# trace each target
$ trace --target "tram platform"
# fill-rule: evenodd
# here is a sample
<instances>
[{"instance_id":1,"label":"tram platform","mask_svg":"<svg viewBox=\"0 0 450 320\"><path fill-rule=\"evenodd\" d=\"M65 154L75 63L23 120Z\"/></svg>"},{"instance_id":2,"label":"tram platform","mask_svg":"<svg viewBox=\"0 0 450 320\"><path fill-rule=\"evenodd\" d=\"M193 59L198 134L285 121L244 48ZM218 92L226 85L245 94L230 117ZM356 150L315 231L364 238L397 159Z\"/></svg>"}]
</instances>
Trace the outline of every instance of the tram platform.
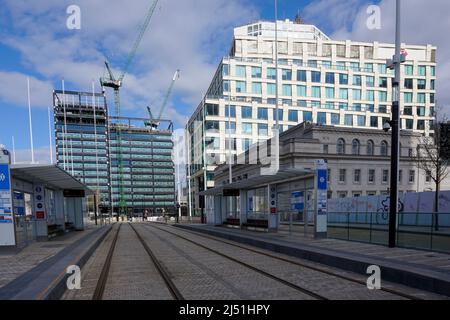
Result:
<instances>
[{"instance_id":1,"label":"tram platform","mask_svg":"<svg viewBox=\"0 0 450 320\"><path fill-rule=\"evenodd\" d=\"M401 248L388 248L387 246L327 238L323 239L317 239L298 233L287 234L283 232L275 233L259 232L222 226L216 226L196 224L176 224L180 228L195 231L280 253L289 255L360 274L367 274L367 267L371 265L379 265L381 272L381 281L385 280L402 284L419 289L450 296L450 254L421 250Z\"/></svg>"},{"instance_id":2,"label":"tram platform","mask_svg":"<svg viewBox=\"0 0 450 320\"><path fill-rule=\"evenodd\" d=\"M73 232L67 234L53 239L49 241L32 243L23 249L17 252L0 252L0 300L36 300L57 299L65 290L67 275L66 270L69 265L76 265L81 268L107 234L111 229L112 224L103 226L89 228L83 231Z\"/></svg>"}]
</instances>

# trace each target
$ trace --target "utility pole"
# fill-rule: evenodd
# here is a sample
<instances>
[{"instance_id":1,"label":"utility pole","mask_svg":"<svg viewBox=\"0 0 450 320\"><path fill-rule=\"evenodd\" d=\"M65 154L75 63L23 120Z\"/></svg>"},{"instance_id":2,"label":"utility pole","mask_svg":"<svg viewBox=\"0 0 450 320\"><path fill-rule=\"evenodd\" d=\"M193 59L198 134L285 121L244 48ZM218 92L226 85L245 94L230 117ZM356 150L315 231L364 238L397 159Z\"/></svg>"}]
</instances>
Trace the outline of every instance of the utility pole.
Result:
<instances>
[{"instance_id":1,"label":"utility pole","mask_svg":"<svg viewBox=\"0 0 450 320\"><path fill-rule=\"evenodd\" d=\"M33 164L35 163L34 154L33 134L32 123L31 103L30 92L30 80L28 76L27 78L27 84L28 102L29 120L30 139L31 151L31 163Z\"/></svg>"},{"instance_id":2,"label":"utility pole","mask_svg":"<svg viewBox=\"0 0 450 320\"><path fill-rule=\"evenodd\" d=\"M389 224L388 233L388 246L392 248L396 246L396 224L398 205L398 181L399 159L399 142L400 102L400 68L401 64L405 59L401 52L401 41L400 37L401 33L400 24L401 26L400 4L401 0L396 0L396 20L395 43L395 52L392 61L388 61L388 66L390 69L394 68L395 72L394 81L392 85L393 89L392 118L389 123L391 127L391 165L390 188Z\"/></svg>"}]
</instances>

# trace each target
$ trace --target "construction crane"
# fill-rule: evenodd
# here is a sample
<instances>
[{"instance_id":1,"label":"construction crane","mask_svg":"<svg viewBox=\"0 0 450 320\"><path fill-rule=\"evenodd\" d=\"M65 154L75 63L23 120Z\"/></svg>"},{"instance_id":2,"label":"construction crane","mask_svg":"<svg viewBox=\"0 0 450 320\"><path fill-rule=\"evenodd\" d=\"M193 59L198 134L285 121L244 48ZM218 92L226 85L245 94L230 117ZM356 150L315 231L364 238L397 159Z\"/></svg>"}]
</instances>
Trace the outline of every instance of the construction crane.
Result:
<instances>
[{"instance_id":1,"label":"construction crane","mask_svg":"<svg viewBox=\"0 0 450 320\"><path fill-rule=\"evenodd\" d=\"M122 86L124 78L136 54L138 48L148 27L150 21L158 3L158 0L154 0L149 9L145 17L143 24L141 25L137 36L120 75L118 78L115 78L113 73L107 61L105 61L105 65L108 77L100 77L100 83L102 88L107 87L112 88L114 92L114 96L115 114L118 119L120 116L120 96L119 91ZM119 184L119 213L124 215L125 211L126 203L124 191L124 174L123 165L122 142L122 136L121 131L120 120L119 118L116 127L116 137L118 152L118 162Z\"/></svg>"},{"instance_id":2,"label":"construction crane","mask_svg":"<svg viewBox=\"0 0 450 320\"><path fill-rule=\"evenodd\" d=\"M179 79L180 75L180 70L176 70L168 90L164 98L163 103L160 109L158 116L154 118L150 108L148 105L147 110L149 114L149 121L145 121L145 125L150 127L152 131L158 129L162 115L168 102L170 96L172 92L175 82Z\"/></svg>"}]
</instances>

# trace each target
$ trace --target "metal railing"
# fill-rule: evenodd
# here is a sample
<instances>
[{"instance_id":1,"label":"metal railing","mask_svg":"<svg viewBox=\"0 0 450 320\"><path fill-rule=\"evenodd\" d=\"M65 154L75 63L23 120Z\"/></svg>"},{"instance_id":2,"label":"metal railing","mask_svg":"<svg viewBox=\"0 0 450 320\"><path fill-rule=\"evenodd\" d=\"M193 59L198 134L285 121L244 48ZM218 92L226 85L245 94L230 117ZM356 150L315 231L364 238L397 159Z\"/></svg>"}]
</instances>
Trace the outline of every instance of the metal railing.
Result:
<instances>
[{"instance_id":1,"label":"metal railing","mask_svg":"<svg viewBox=\"0 0 450 320\"><path fill-rule=\"evenodd\" d=\"M399 247L419 249L450 253L450 213L440 213L437 215L431 212L425 213L411 213L403 212L397 214L396 241ZM348 213L340 213L330 212L328 215L328 237L340 239L386 245L388 244L388 212Z\"/></svg>"}]
</instances>

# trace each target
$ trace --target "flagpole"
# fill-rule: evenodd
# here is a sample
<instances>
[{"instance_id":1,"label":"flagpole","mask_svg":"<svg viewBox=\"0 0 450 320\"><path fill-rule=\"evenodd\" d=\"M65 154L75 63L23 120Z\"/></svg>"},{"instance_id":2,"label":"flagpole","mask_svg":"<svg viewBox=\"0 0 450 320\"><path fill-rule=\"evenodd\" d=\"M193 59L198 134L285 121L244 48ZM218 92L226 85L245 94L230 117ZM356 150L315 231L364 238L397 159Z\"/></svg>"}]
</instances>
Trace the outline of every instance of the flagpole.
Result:
<instances>
[{"instance_id":1,"label":"flagpole","mask_svg":"<svg viewBox=\"0 0 450 320\"><path fill-rule=\"evenodd\" d=\"M35 163L34 152L33 136L32 123L31 103L30 92L30 80L28 76L27 78L27 86L28 98L29 124L30 136L31 154L31 163L33 164Z\"/></svg>"}]
</instances>

